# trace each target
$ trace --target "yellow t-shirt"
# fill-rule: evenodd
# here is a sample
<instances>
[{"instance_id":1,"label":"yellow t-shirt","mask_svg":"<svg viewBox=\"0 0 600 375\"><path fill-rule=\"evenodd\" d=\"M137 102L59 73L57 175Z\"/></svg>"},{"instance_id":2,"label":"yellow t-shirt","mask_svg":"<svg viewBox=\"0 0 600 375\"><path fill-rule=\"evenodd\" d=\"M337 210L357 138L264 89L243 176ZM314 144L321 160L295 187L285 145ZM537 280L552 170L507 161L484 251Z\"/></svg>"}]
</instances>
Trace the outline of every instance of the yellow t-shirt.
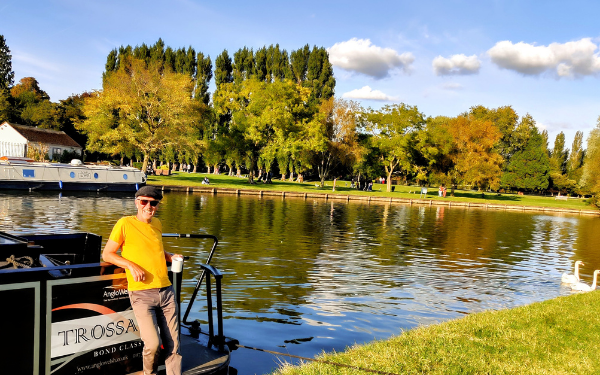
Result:
<instances>
[{"instance_id":1,"label":"yellow t-shirt","mask_svg":"<svg viewBox=\"0 0 600 375\"><path fill-rule=\"evenodd\" d=\"M141 290L166 287L171 285L168 275L162 240L162 226L160 222L157 218L152 218L150 224L139 221L135 216L128 216L120 219L115 225L110 235L109 239L121 245L121 256L135 263L145 270L145 280L137 282L134 280L129 270L126 270L129 290Z\"/></svg>"}]
</instances>

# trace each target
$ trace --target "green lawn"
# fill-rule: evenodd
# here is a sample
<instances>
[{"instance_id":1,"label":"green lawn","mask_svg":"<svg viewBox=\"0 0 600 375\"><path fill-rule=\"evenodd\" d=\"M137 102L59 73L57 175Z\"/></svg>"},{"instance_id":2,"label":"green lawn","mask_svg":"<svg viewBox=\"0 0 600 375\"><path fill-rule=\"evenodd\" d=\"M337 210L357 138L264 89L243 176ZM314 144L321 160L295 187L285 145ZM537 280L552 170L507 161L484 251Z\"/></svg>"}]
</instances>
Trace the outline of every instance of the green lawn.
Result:
<instances>
[{"instance_id":1,"label":"green lawn","mask_svg":"<svg viewBox=\"0 0 600 375\"><path fill-rule=\"evenodd\" d=\"M419 198L421 188L416 186L395 185L395 191L388 193L385 185L373 184L373 192L365 192L350 188L350 182L338 180L335 193L332 189L332 181L327 181L325 188L315 187L316 181L302 183L274 180L272 184L257 183L253 185L249 184L246 178L231 177L224 174L219 175L196 173L176 173L170 176L149 176L147 184L162 185L191 186L205 186L200 183L205 176L209 178L211 187L238 189L253 189L266 191L307 192L318 192L331 194L352 195L364 195L413 199ZM571 209L597 210L588 204L585 199L579 199L557 200L553 197L547 197L531 195L485 193L463 190L455 190L455 197L450 197L450 189L446 198L438 197L438 187L433 187L428 189L427 199L480 203L517 205Z\"/></svg>"},{"instance_id":2,"label":"green lawn","mask_svg":"<svg viewBox=\"0 0 600 375\"><path fill-rule=\"evenodd\" d=\"M321 355L319 359L354 366L398 374L600 374L600 352L597 347L600 336L600 292L596 291L556 299L508 310L486 312L469 315L464 318L426 327L417 328L390 339L352 347L342 353ZM283 375L318 375L367 374L361 371L311 362L300 367L284 366L274 374Z\"/></svg>"}]
</instances>

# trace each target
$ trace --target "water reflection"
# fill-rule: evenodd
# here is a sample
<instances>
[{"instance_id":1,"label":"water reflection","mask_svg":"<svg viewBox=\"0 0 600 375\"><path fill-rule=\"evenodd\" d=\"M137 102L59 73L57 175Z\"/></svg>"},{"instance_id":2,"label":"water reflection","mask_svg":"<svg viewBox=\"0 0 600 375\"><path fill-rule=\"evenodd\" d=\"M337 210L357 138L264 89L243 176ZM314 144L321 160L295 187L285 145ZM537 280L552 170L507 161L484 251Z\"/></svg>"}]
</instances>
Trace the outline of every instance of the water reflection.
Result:
<instances>
[{"instance_id":1,"label":"water reflection","mask_svg":"<svg viewBox=\"0 0 600 375\"><path fill-rule=\"evenodd\" d=\"M568 294L569 290L559 285L561 273L571 269L574 259L582 259L587 265L581 271L584 280L590 280L594 269L600 268L600 257L595 250L596 234L600 232L600 219L587 217L440 207L424 207L315 200L221 196L190 194L166 194L159 213L165 232L215 234L221 241L213 263L225 273L224 296L226 334L239 339L242 344L307 356L378 338L384 338L420 324L428 324L483 310L507 308ZM0 230L13 232L90 231L107 238L118 217L135 212L133 201L129 196L88 194L64 196L40 193L4 194L0 195ZM184 296L189 296L199 273L193 265L205 262L210 246L182 239L166 239L166 245L193 258L186 266ZM264 373L277 366L278 360L269 355L239 350L233 355L233 364L243 374ZM294 345L284 341L304 337L315 337L310 341ZM192 318L205 319L202 306L197 304Z\"/></svg>"}]
</instances>

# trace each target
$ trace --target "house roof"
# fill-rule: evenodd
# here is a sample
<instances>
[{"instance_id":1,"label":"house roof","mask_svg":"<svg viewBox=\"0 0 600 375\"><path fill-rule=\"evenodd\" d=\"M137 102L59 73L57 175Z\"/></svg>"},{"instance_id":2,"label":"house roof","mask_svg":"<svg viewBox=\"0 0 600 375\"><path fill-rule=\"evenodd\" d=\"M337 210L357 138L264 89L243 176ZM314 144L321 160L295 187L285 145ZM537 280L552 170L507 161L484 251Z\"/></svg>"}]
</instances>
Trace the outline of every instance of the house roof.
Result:
<instances>
[{"instance_id":1,"label":"house roof","mask_svg":"<svg viewBox=\"0 0 600 375\"><path fill-rule=\"evenodd\" d=\"M12 127L30 142L34 142L38 143L64 146L82 148L79 144L63 131L58 131L46 129L41 129L36 127L12 124L5 122Z\"/></svg>"}]
</instances>

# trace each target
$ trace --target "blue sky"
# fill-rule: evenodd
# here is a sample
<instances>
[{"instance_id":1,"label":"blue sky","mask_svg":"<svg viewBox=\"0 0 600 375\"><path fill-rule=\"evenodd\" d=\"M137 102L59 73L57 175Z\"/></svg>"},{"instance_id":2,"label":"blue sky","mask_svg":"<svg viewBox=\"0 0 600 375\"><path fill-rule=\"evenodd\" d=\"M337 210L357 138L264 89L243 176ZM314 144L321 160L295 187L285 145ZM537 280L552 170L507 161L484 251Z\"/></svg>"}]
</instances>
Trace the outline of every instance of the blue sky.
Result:
<instances>
[{"instance_id":1,"label":"blue sky","mask_svg":"<svg viewBox=\"0 0 600 375\"><path fill-rule=\"evenodd\" d=\"M214 58L225 49L231 53L244 46L255 49L277 43L289 51L307 44L328 47L337 82L336 95L359 101L364 106L377 108L386 104L402 102L416 106L428 116L455 116L475 105L491 107L511 105L519 115L531 114L540 128L548 130L552 147L555 134L565 132L569 146L577 129L584 131L586 138L600 115L600 91L598 87L600 75L600 30L597 26L600 2L588 1L359 1L245 1L211 2L188 0L158 1L0 0L1 30L11 51L16 81L24 77L35 77L54 102L72 95L101 88L101 77L108 52L122 45L154 44L161 37L169 47L191 47Z\"/></svg>"}]
</instances>

